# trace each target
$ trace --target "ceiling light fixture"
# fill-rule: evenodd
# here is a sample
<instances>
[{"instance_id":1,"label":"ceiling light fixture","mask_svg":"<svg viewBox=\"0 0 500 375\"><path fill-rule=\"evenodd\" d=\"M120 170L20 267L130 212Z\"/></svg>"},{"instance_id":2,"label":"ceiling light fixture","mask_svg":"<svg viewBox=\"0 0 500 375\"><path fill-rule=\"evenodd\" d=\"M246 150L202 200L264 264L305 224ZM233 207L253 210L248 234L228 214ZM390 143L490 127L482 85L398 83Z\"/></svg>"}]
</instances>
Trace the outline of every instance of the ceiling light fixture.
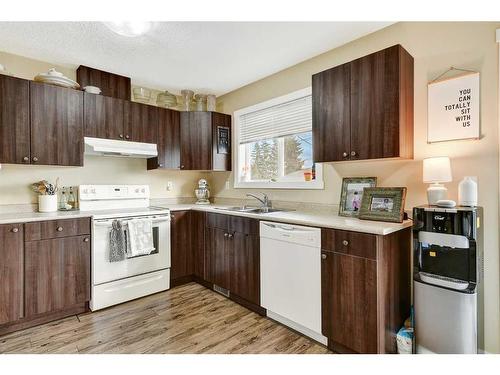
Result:
<instances>
[{"instance_id":1,"label":"ceiling light fixture","mask_svg":"<svg viewBox=\"0 0 500 375\"><path fill-rule=\"evenodd\" d=\"M107 27L114 32L120 35L128 37L136 37L144 34L151 30L152 26L153 26L153 22L129 21L113 21L111 22L103 22Z\"/></svg>"}]
</instances>

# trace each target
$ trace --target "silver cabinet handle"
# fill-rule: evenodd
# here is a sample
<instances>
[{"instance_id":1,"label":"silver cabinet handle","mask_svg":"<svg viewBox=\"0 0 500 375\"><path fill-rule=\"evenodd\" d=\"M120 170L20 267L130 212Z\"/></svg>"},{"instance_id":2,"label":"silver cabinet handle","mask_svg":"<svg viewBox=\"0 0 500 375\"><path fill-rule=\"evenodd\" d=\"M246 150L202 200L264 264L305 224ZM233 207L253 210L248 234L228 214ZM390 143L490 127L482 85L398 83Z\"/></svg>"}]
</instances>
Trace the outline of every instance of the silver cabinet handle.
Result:
<instances>
[{"instance_id":1,"label":"silver cabinet handle","mask_svg":"<svg viewBox=\"0 0 500 375\"><path fill-rule=\"evenodd\" d=\"M33 157L32 160L33 162L37 162L38 160L38 158L37 157Z\"/></svg>"},{"instance_id":2,"label":"silver cabinet handle","mask_svg":"<svg viewBox=\"0 0 500 375\"><path fill-rule=\"evenodd\" d=\"M230 238L233 238L233 234L228 234L229 239Z\"/></svg>"},{"instance_id":3,"label":"silver cabinet handle","mask_svg":"<svg viewBox=\"0 0 500 375\"><path fill-rule=\"evenodd\" d=\"M119 137L122 138L125 136L123 134L119 134Z\"/></svg>"},{"instance_id":4,"label":"silver cabinet handle","mask_svg":"<svg viewBox=\"0 0 500 375\"><path fill-rule=\"evenodd\" d=\"M228 238L227 237L230 235L228 233L224 233L224 237Z\"/></svg>"},{"instance_id":5,"label":"silver cabinet handle","mask_svg":"<svg viewBox=\"0 0 500 375\"><path fill-rule=\"evenodd\" d=\"M128 139L131 137L128 135L126 135L125 138Z\"/></svg>"},{"instance_id":6,"label":"silver cabinet handle","mask_svg":"<svg viewBox=\"0 0 500 375\"><path fill-rule=\"evenodd\" d=\"M345 247L346 246L350 244L349 243L347 240L343 240L342 243Z\"/></svg>"},{"instance_id":7,"label":"silver cabinet handle","mask_svg":"<svg viewBox=\"0 0 500 375\"><path fill-rule=\"evenodd\" d=\"M89 242L89 238L85 237L87 238L84 238L84 242Z\"/></svg>"},{"instance_id":8,"label":"silver cabinet handle","mask_svg":"<svg viewBox=\"0 0 500 375\"><path fill-rule=\"evenodd\" d=\"M350 155L351 153L351 156L356 156L356 151L351 151Z\"/></svg>"},{"instance_id":9,"label":"silver cabinet handle","mask_svg":"<svg viewBox=\"0 0 500 375\"><path fill-rule=\"evenodd\" d=\"M322 260L327 259L327 255L325 254L321 254L321 259L324 259Z\"/></svg>"},{"instance_id":10,"label":"silver cabinet handle","mask_svg":"<svg viewBox=\"0 0 500 375\"><path fill-rule=\"evenodd\" d=\"M23 161L26 162L30 161L29 160L29 158L30 157L27 156L23 157Z\"/></svg>"},{"instance_id":11,"label":"silver cabinet handle","mask_svg":"<svg viewBox=\"0 0 500 375\"><path fill-rule=\"evenodd\" d=\"M20 230L16 227L14 228L13 229L12 227L11 232L16 233Z\"/></svg>"},{"instance_id":12,"label":"silver cabinet handle","mask_svg":"<svg viewBox=\"0 0 500 375\"><path fill-rule=\"evenodd\" d=\"M63 230L63 228L61 227L57 227L57 229L55 229L59 232L62 232Z\"/></svg>"},{"instance_id":13,"label":"silver cabinet handle","mask_svg":"<svg viewBox=\"0 0 500 375\"><path fill-rule=\"evenodd\" d=\"M171 214L170 217L171 219L175 219L175 215Z\"/></svg>"},{"instance_id":14,"label":"silver cabinet handle","mask_svg":"<svg viewBox=\"0 0 500 375\"><path fill-rule=\"evenodd\" d=\"M348 155L348 153L347 152L343 152L343 156L345 159Z\"/></svg>"}]
</instances>

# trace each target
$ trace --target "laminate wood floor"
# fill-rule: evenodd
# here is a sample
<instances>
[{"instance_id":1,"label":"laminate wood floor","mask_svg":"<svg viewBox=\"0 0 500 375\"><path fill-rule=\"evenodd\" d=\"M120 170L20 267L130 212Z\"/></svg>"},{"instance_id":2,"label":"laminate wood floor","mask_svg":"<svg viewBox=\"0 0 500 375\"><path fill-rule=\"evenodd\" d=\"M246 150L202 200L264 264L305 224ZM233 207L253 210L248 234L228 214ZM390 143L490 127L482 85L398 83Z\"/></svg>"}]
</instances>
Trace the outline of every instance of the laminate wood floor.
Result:
<instances>
[{"instance_id":1,"label":"laminate wood floor","mask_svg":"<svg viewBox=\"0 0 500 375\"><path fill-rule=\"evenodd\" d=\"M252 353L256 354L273 353L329 353L327 348L267 318L263 317L196 283L190 283L167 291L92 313L86 313L13 333L0 337L0 353L176 353Z\"/></svg>"}]
</instances>

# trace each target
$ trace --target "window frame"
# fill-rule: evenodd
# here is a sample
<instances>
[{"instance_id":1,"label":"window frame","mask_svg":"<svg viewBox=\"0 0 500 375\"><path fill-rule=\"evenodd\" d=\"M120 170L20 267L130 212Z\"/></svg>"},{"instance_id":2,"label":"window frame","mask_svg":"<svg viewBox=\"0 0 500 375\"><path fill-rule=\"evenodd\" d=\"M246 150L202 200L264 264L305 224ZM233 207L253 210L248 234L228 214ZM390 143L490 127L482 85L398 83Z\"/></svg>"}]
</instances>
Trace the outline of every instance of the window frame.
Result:
<instances>
[{"instance_id":1,"label":"window frame","mask_svg":"<svg viewBox=\"0 0 500 375\"><path fill-rule=\"evenodd\" d=\"M308 87L303 89L259 103L254 105L237 110L233 114L234 123L233 124L233 154L234 188L238 189L243 188L283 189L319 190L324 189L323 170L323 165L320 163L315 163L316 180L312 181L297 181L293 182L289 181L240 181L240 172L239 167L242 155L240 153L240 117L245 114L278 105L307 96L312 95L312 87Z\"/></svg>"}]
</instances>

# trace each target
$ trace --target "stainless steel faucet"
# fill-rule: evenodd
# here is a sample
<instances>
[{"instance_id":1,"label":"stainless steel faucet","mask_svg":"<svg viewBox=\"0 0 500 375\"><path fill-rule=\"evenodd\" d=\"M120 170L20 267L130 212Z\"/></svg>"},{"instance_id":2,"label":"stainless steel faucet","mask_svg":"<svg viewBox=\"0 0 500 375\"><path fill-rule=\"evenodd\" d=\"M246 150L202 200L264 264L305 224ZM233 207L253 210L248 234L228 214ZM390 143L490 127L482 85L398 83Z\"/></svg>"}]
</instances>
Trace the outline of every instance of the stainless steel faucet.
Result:
<instances>
[{"instance_id":1,"label":"stainless steel faucet","mask_svg":"<svg viewBox=\"0 0 500 375\"><path fill-rule=\"evenodd\" d=\"M252 197L258 200L262 204L262 208L266 210L272 208L272 203L267 194L261 192L257 193L262 195L262 198L254 194L249 193L245 194L249 197Z\"/></svg>"}]
</instances>

